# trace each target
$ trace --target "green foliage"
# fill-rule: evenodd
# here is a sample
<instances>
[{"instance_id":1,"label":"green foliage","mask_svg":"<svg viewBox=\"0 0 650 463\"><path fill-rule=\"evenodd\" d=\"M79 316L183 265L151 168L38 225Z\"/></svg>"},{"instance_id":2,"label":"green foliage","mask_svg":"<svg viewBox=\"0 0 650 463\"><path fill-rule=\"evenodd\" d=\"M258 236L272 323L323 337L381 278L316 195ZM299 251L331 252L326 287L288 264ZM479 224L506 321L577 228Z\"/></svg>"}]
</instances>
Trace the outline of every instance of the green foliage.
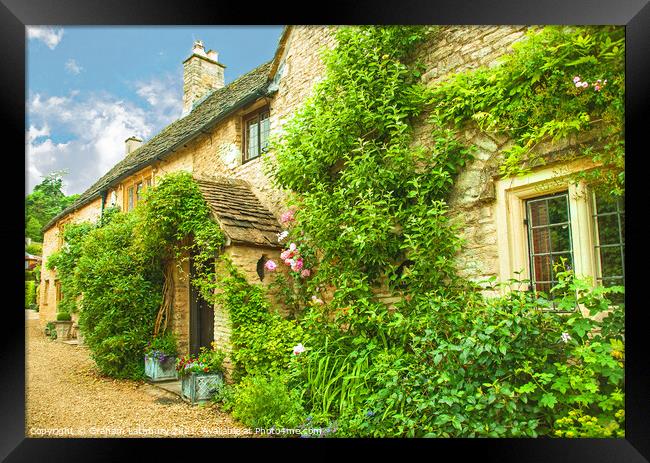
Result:
<instances>
[{"instance_id":1,"label":"green foliage","mask_svg":"<svg viewBox=\"0 0 650 463\"><path fill-rule=\"evenodd\" d=\"M296 201L297 211L291 237L303 251L311 249L318 258L318 272L311 281L311 289L323 283L337 287L335 297L343 304L350 300L371 297L371 286L386 276L394 286L405 285L415 291L449 284L455 278L450 261L461 244L447 216L445 199L454 176L470 157L470 151L455 141L451 131L437 130L435 147L428 151L411 147L411 120L425 108L425 88L417 82L418 70L406 65L412 46L427 36L428 30L420 27L362 27L341 29L337 35L338 47L325 55L328 76L315 87L314 95L287 125L283 139L275 143L276 157L270 160L269 171L279 185L300 194ZM408 259L411 264L408 271L398 274L399 265Z\"/></svg>"},{"instance_id":2,"label":"green foliage","mask_svg":"<svg viewBox=\"0 0 650 463\"><path fill-rule=\"evenodd\" d=\"M293 320L289 320L269 310L269 303L261 286L249 284L229 260L222 257L228 275L221 280L222 291L220 295L220 302L228 312L232 329L230 340L233 347L231 355L234 367L233 378L238 379L252 373L283 371L288 367L293 346L300 342L302 334L300 326Z\"/></svg>"},{"instance_id":3,"label":"green foliage","mask_svg":"<svg viewBox=\"0 0 650 463\"><path fill-rule=\"evenodd\" d=\"M232 410L232 416L247 426L254 428L295 428L303 422L304 410L297 390L288 388L286 377L277 373L269 375L258 373L246 377L234 388L234 392L224 408Z\"/></svg>"},{"instance_id":4,"label":"green foliage","mask_svg":"<svg viewBox=\"0 0 650 463\"><path fill-rule=\"evenodd\" d=\"M46 325L44 332L47 337L51 340L56 340L57 336L57 335L54 322L48 322Z\"/></svg>"},{"instance_id":5,"label":"green foliage","mask_svg":"<svg viewBox=\"0 0 650 463\"><path fill-rule=\"evenodd\" d=\"M224 373L224 368L223 364L226 354L224 351L216 348L213 343L212 349L208 349L205 347L201 347L199 355L195 357L191 356L184 356L177 360L176 369L180 375L187 375L193 372L198 373Z\"/></svg>"},{"instance_id":6,"label":"green foliage","mask_svg":"<svg viewBox=\"0 0 650 463\"><path fill-rule=\"evenodd\" d=\"M580 153L604 165L590 180L605 180L615 194L623 191L622 158L622 28L547 28L523 41L501 66L469 72L427 90L417 83L418 67L411 59L412 46L428 35L426 27L357 27L339 30L337 47L325 55L327 74L303 109L286 125L282 140L274 140L275 159L269 158L268 169L278 185L294 192L288 242L312 271L308 279L294 272L280 281L282 293L299 317L307 350L289 363L291 389L301 389L305 406L313 415L314 423L338 423L338 436L522 437L526 436L579 434L574 417L595 417L599 425L578 430L593 438L619 432L623 394L623 305L612 306L610 297L623 288L595 288L565 272L559 272L560 283L554 290L556 307L526 291L512 291L502 298L485 299L473 285L456 276L453 259L461 244L457 227L449 220L446 200L456 175L473 154L457 140L458 126L473 119L481 129L510 137L515 143L506 155L502 173L512 175L541 162L529 154L539 143L595 131L598 141ZM434 144L426 150L412 146L412 118L430 109ZM403 300L392 309L374 299L374 290L384 283ZM608 312L601 322L575 311L560 317L555 309L573 309L579 305L593 314ZM572 82L575 75L590 83L589 92Z\"/></svg>"},{"instance_id":7,"label":"green foliage","mask_svg":"<svg viewBox=\"0 0 650 463\"><path fill-rule=\"evenodd\" d=\"M68 312L57 312L56 316L56 320L59 321L71 321L71 314Z\"/></svg>"},{"instance_id":8,"label":"green foliage","mask_svg":"<svg viewBox=\"0 0 650 463\"><path fill-rule=\"evenodd\" d=\"M65 196L62 190L63 184L62 177L65 172L52 172L44 178L42 182L34 187L32 193L26 196L25 201L26 224L25 229L25 236L39 242L43 241L42 227L57 214L70 205L80 196L78 195Z\"/></svg>"},{"instance_id":9,"label":"green foliage","mask_svg":"<svg viewBox=\"0 0 650 463\"><path fill-rule=\"evenodd\" d=\"M142 225L138 230L138 242L145 255L154 255L163 260L172 259L182 260L188 255L192 256L194 268L192 284L196 286L207 301L215 302L214 290L216 286L214 274L214 259L220 252L225 240L224 234L211 218L211 212L191 174L186 172L167 174L156 186L144 193L144 205L138 209Z\"/></svg>"},{"instance_id":10,"label":"green foliage","mask_svg":"<svg viewBox=\"0 0 650 463\"><path fill-rule=\"evenodd\" d=\"M32 280L28 280L30 281L25 281L25 308L31 308L35 304L36 300L36 282Z\"/></svg>"},{"instance_id":11,"label":"green foliage","mask_svg":"<svg viewBox=\"0 0 650 463\"><path fill-rule=\"evenodd\" d=\"M42 255L42 249L43 245L42 243L32 242L32 243L27 246L26 245L25 251L30 254L39 256Z\"/></svg>"},{"instance_id":12,"label":"green foliage","mask_svg":"<svg viewBox=\"0 0 650 463\"><path fill-rule=\"evenodd\" d=\"M551 26L540 30L532 30L525 40L514 45L514 53L505 56L499 66L474 70L458 75L434 88L430 101L434 111L433 121L438 124L461 124L473 120L484 131L506 136L515 142L504 153L505 160L501 167L503 175L515 175L528 172L530 168L544 161L532 151L541 143L557 141L590 132L597 132L588 144L580 146L578 156L586 156L603 166L592 172L580 174L585 178L607 185L612 194L620 195L624 190L624 86L625 53L624 28L613 26L575 27ZM588 83L587 87L577 86L574 77Z\"/></svg>"},{"instance_id":13,"label":"green foliage","mask_svg":"<svg viewBox=\"0 0 650 463\"><path fill-rule=\"evenodd\" d=\"M224 236L210 217L209 209L190 173L168 175L145 193L145 201L132 212L123 214L108 208L97 224L84 223L67 225L64 231L65 246L49 258L46 264L50 269L56 269L60 278L63 297L59 304L59 310L71 313L81 308L79 322L93 358L102 373L119 378L140 378L144 374L142 355L152 337L156 314L162 302L163 266L169 260L190 252L196 254L201 272L191 282L207 290L214 285L214 274L207 264L209 257L215 257Z\"/></svg>"},{"instance_id":14,"label":"green foliage","mask_svg":"<svg viewBox=\"0 0 650 463\"><path fill-rule=\"evenodd\" d=\"M85 335L85 340L98 367L104 374L119 378L141 378L144 370L142 353L151 337L155 315L161 302L162 276L160 261L153 261L133 245L137 218L134 213L115 215L111 220L91 230L82 240L79 258L77 259L74 280L82 299L79 323Z\"/></svg>"},{"instance_id":15,"label":"green foliage","mask_svg":"<svg viewBox=\"0 0 650 463\"><path fill-rule=\"evenodd\" d=\"M148 343L145 349L145 354L151 354L155 352L161 353L166 356L171 357L176 356L178 352L178 348L176 336L171 332L166 332L155 337Z\"/></svg>"}]
</instances>

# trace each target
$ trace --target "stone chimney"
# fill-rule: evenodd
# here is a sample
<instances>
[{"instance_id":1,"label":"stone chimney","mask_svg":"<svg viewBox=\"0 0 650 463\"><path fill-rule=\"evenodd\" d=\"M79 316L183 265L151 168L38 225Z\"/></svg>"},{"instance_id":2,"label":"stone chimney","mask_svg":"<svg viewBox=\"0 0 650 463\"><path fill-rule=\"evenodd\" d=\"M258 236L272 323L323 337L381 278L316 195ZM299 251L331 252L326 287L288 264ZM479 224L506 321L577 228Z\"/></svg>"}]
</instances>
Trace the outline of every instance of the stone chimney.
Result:
<instances>
[{"instance_id":1,"label":"stone chimney","mask_svg":"<svg viewBox=\"0 0 650 463\"><path fill-rule=\"evenodd\" d=\"M127 155L132 152L134 151L142 145L142 140L134 136L131 136L125 140L125 154Z\"/></svg>"},{"instance_id":2,"label":"stone chimney","mask_svg":"<svg viewBox=\"0 0 650 463\"><path fill-rule=\"evenodd\" d=\"M224 87L224 72L225 66L218 62L218 55L216 51L211 50L205 51L203 44L200 40L194 42L191 55L183 63L183 115L187 115L191 111L194 104L213 90Z\"/></svg>"}]
</instances>

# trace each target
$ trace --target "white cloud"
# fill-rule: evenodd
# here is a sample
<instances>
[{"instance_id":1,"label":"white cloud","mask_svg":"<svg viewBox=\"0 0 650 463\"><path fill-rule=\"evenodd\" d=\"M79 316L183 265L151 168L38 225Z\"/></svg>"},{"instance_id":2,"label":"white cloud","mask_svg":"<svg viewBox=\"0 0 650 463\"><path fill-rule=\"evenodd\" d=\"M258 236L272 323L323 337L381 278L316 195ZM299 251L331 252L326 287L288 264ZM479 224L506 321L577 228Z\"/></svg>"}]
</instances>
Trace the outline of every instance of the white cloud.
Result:
<instances>
[{"instance_id":1,"label":"white cloud","mask_svg":"<svg viewBox=\"0 0 650 463\"><path fill-rule=\"evenodd\" d=\"M129 102L117 99L109 95L91 95L83 99L77 93L66 97L54 96L50 97L34 94L28 102L27 109L30 125L26 135L26 151L28 171L27 191L31 191L34 186L42 181L42 176L56 170L66 170L70 173L65 177L65 194L81 193L124 157L125 151L124 140L133 135L148 138L157 130L155 122L149 113ZM50 137L52 133L66 133L70 139L64 143L57 143Z\"/></svg>"},{"instance_id":2,"label":"white cloud","mask_svg":"<svg viewBox=\"0 0 650 463\"><path fill-rule=\"evenodd\" d=\"M29 128L26 132L26 149L28 173L27 190L31 191L34 186L42 181L42 176L56 170L67 170L68 174L64 179L64 190L66 194L82 193L125 156L125 139L131 136L138 136L146 140L157 133L165 126L180 117L182 110L182 75L168 74L141 81L129 83L141 99L141 103L120 99L110 94L88 94L74 90L64 96L59 95L31 94L27 103L27 112ZM66 138L65 143L59 142L62 135Z\"/></svg>"},{"instance_id":3,"label":"white cloud","mask_svg":"<svg viewBox=\"0 0 650 463\"><path fill-rule=\"evenodd\" d=\"M181 78L168 74L162 77L155 77L149 80L135 82L136 94L142 98L148 103L156 118L161 125L165 125L180 117L182 110L182 93Z\"/></svg>"},{"instance_id":4,"label":"white cloud","mask_svg":"<svg viewBox=\"0 0 650 463\"><path fill-rule=\"evenodd\" d=\"M41 41L52 50L59 44L62 39L64 33L64 29L60 27L42 26L27 26L27 37L30 39L36 39Z\"/></svg>"},{"instance_id":5,"label":"white cloud","mask_svg":"<svg viewBox=\"0 0 650 463\"><path fill-rule=\"evenodd\" d=\"M83 67L80 66L75 60L71 58L65 63L65 68L68 72L72 74L77 75L83 71Z\"/></svg>"}]
</instances>

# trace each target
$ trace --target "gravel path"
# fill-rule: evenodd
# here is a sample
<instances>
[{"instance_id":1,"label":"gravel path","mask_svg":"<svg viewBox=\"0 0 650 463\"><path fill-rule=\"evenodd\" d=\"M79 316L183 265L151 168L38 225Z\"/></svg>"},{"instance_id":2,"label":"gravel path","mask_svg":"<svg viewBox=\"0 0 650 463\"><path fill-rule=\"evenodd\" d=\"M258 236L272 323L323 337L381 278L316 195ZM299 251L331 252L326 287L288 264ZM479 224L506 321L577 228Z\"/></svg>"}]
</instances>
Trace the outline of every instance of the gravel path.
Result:
<instances>
[{"instance_id":1,"label":"gravel path","mask_svg":"<svg viewBox=\"0 0 650 463\"><path fill-rule=\"evenodd\" d=\"M26 436L33 437L252 437L251 432L212 404L191 406L173 394L141 381L115 380L101 376L96 369L87 348L52 341L45 337L38 325L38 320L26 310Z\"/></svg>"}]
</instances>

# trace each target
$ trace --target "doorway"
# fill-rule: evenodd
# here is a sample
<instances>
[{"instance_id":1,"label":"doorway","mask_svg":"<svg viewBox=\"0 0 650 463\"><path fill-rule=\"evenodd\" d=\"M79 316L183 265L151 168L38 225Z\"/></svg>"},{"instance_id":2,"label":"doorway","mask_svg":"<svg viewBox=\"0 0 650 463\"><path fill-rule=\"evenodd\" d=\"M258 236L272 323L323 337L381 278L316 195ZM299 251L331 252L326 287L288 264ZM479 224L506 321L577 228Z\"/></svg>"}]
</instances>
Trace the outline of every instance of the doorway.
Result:
<instances>
[{"instance_id":1,"label":"doorway","mask_svg":"<svg viewBox=\"0 0 650 463\"><path fill-rule=\"evenodd\" d=\"M204 299L196 287L190 283L190 355L198 355L201 347L211 348L211 344L214 339L214 306ZM190 282L195 273L194 258L190 257ZM214 268L214 261L209 264Z\"/></svg>"}]
</instances>

